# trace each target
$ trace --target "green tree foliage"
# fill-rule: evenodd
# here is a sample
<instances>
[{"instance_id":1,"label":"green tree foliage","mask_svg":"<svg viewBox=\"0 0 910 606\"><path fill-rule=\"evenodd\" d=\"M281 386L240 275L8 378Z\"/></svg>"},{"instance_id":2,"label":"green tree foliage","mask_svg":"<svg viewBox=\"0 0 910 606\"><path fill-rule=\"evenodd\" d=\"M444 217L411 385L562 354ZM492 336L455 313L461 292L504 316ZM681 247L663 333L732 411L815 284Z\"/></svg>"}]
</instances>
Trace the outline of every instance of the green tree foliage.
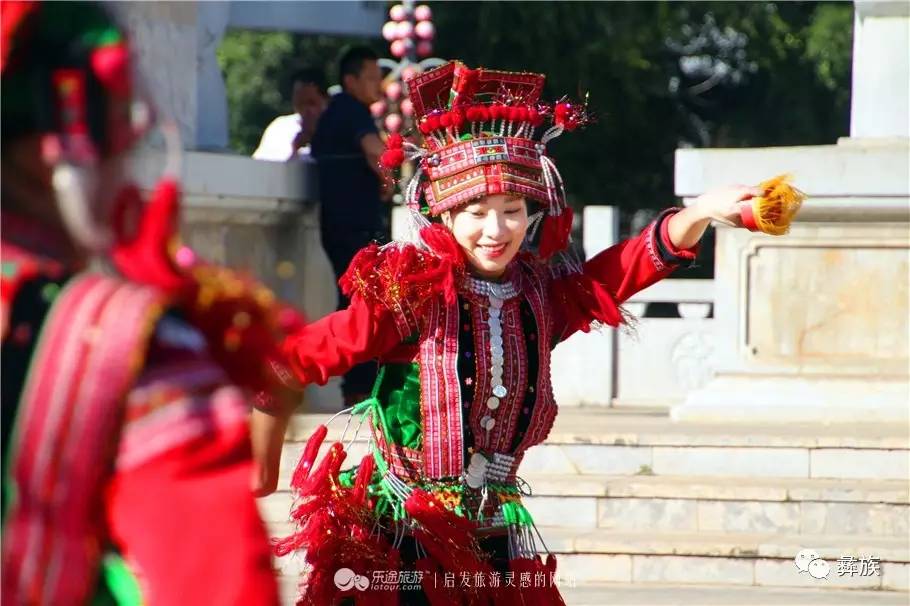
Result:
<instances>
[{"instance_id":1,"label":"green tree foliage","mask_svg":"<svg viewBox=\"0 0 910 606\"><path fill-rule=\"evenodd\" d=\"M853 5L849 2L431 2L437 31L436 55L461 59L470 65L543 72L549 76L546 93L551 99L566 94L580 100L587 94L597 121L584 130L558 139L551 145L577 208L589 203L618 205L626 212L667 206L673 199L673 151L679 147L729 147L831 143L848 132ZM289 111L286 78L301 63L325 65L331 78L336 53L350 40L279 33L229 32L218 52L227 82L232 149L249 154L266 124L276 115ZM373 47L385 53L383 41L372 40Z\"/></svg>"}]
</instances>

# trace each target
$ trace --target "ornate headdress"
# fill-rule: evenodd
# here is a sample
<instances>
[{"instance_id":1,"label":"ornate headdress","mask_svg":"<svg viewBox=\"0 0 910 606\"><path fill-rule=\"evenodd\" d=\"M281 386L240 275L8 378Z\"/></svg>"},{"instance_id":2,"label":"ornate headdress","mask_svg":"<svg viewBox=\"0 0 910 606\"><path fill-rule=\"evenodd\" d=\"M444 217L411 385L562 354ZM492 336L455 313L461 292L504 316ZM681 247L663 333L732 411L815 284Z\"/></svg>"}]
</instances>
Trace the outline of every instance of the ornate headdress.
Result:
<instances>
[{"instance_id":1,"label":"ornate headdress","mask_svg":"<svg viewBox=\"0 0 910 606\"><path fill-rule=\"evenodd\" d=\"M414 108L414 118L423 137L422 147L406 141L399 135L390 135L381 162L387 168L395 168L405 160L419 160L418 168L405 189L406 202L418 228L427 224L427 216L433 217L483 196L499 194L514 194L539 202L543 208L543 224L538 255L545 259L567 248L572 220L571 208L567 206L563 182L552 160L546 153L546 143L568 130L573 130L587 121L586 108L563 100L548 105L540 101L545 75L469 68L460 62L454 61L407 81L409 96Z\"/></svg>"}]
</instances>

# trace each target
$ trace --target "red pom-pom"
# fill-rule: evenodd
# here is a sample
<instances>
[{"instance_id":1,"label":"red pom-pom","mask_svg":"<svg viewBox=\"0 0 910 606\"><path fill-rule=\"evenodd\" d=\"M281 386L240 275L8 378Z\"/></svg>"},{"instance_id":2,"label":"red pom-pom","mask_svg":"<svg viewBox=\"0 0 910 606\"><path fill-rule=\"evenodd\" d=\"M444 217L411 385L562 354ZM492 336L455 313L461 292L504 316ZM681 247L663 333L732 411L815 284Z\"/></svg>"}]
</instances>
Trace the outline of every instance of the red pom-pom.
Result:
<instances>
[{"instance_id":1,"label":"red pom-pom","mask_svg":"<svg viewBox=\"0 0 910 606\"><path fill-rule=\"evenodd\" d=\"M471 105L473 106L468 107L465 113L466 119L471 122L476 122L481 120L481 116L480 107L476 105Z\"/></svg>"},{"instance_id":2,"label":"red pom-pom","mask_svg":"<svg viewBox=\"0 0 910 606\"><path fill-rule=\"evenodd\" d=\"M125 44L121 43L101 47L93 51L90 59L92 70L100 82L109 90L118 96L127 96L130 91L129 51Z\"/></svg>"},{"instance_id":3,"label":"red pom-pom","mask_svg":"<svg viewBox=\"0 0 910 606\"><path fill-rule=\"evenodd\" d=\"M517 114L518 116L517 121L522 122L528 122L529 111L527 107L519 107Z\"/></svg>"},{"instance_id":4,"label":"red pom-pom","mask_svg":"<svg viewBox=\"0 0 910 606\"><path fill-rule=\"evenodd\" d=\"M437 114L429 116L426 120L426 122L429 132L437 131L440 127L440 116Z\"/></svg>"},{"instance_id":5,"label":"red pom-pom","mask_svg":"<svg viewBox=\"0 0 910 606\"><path fill-rule=\"evenodd\" d=\"M459 108L454 108L450 113L451 125L456 128L460 128L464 124L465 120L465 115L463 111Z\"/></svg>"},{"instance_id":6,"label":"red pom-pom","mask_svg":"<svg viewBox=\"0 0 910 606\"><path fill-rule=\"evenodd\" d=\"M386 145L387 149L401 149L403 146L403 138L401 134L397 133L393 133L388 136L386 141Z\"/></svg>"},{"instance_id":7,"label":"red pom-pom","mask_svg":"<svg viewBox=\"0 0 910 606\"><path fill-rule=\"evenodd\" d=\"M399 148L400 149L387 149L380 157L380 163L384 168L389 169L397 168L404 162L404 150Z\"/></svg>"},{"instance_id":8,"label":"red pom-pom","mask_svg":"<svg viewBox=\"0 0 910 606\"><path fill-rule=\"evenodd\" d=\"M586 119L583 107L576 106L567 101L558 103L554 109L554 124L561 126L567 131L572 131L581 125L582 121Z\"/></svg>"},{"instance_id":9,"label":"red pom-pom","mask_svg":"<svg viewBox=\"0 0 910 606\"><path fill-rule=\"evenodd\" d=\"M512 122L516 122L520 121L521 111L520 113L520 108L516 106L512 106L507 108L507 119Z\"/></svg>"},{"instance_id":10,"label":"red pom-pom","mask_svg":"<svg viewBox=\"0 0 910 606\"><path fill-rule=\"evenodd\" d=\"M428 120L425 120L420 123L418 127L420 131L423 135L428 135L431 131L430 126L428 122Z\"/></svg>"},{"instance_id":11,"label":"red pom-pom","mask_svg":"<svg viewBox=\"0 0 910 606\"><path fill-rule=\"evenodd\" d=\"M490 107L490 115L493 120L505 118L507 111L507 109L505 106L499 104L495 104Z\"/></svg>"},{"instance_id":12,"label":"red pom-pom","mask_svg":"<svg viewBox=\"0 0 910 606\"><path fill-rule=\"evenodd\" d=\"M479 121L487 121L491 120L491 112L489 107L485 106L481 106L479 109Z\"/></svg>"},{"instance_id":13,"label":"red pom-pom","mask_svg":"<svg viewBox=\"0 0 910 606\"><path fill-rule=\"evenodd\" d=\"M537 126L539 125L539 120L542 121L542 119L537 109L533 108L528 108L528 114L527 121L531 123L532 125Z\"/></svg>"},{"instance_id":14,"label":"red pom-pom","mask_svg":"<svg viewBox=\"0 0 910 606\"><path fill-rule=\"evenodd\" d=\"M439 123L442 128L449 128L452 124L452 118L451 113L447 112L442 114L439 119Z\"/></svg>"}]
</instances>

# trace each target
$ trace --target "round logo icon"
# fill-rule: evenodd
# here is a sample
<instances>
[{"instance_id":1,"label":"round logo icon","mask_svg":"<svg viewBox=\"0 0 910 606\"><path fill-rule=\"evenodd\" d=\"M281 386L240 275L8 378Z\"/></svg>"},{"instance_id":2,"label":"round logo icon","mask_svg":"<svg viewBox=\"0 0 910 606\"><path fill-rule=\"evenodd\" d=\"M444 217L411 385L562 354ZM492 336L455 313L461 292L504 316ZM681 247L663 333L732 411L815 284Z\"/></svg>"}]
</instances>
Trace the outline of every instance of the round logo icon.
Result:
<instances>
[{"instance_id":1,"label":"round logo icon","mask_svg":"<svg viewBox=\"0 0 910 606\"><path fill-rule=\"evenodd\" d=\"M348 568L339 568L334 575L334 582L339 589L344 590L356 589L360 591L364 591L369 588L369 579L365 576L356 574L354 571Z\"/></svg>"}]
</instances>

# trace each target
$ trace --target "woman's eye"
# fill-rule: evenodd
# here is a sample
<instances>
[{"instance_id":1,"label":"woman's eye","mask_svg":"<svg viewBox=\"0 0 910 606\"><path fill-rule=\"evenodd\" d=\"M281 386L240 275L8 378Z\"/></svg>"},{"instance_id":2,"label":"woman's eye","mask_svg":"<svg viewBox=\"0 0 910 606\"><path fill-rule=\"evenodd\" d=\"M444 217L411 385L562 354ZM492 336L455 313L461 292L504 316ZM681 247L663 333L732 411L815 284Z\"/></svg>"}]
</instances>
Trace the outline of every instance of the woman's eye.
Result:
<instances>
[{"instance_id":1,"label":"woman's eye","mask_svg":"<svg viewBox=\"0 0 910 606\"><path fill-rule=\"evenodd\" d=\"M476 218L481 218L485 216L485 213L478 211L472 211L468 214Z\"/></svg>"},{"instance_id":2,"label":"woman's eye","mask_svg":"<svg viewBox=\"0 0 910 606\"><path fill-rule=\"evenodd\" d=\"M507 210L506 209L505 214L509 215L513 215L517 214L521 212L521 211L520 207L519 209Z\"/></svg>"}]
</instances>

